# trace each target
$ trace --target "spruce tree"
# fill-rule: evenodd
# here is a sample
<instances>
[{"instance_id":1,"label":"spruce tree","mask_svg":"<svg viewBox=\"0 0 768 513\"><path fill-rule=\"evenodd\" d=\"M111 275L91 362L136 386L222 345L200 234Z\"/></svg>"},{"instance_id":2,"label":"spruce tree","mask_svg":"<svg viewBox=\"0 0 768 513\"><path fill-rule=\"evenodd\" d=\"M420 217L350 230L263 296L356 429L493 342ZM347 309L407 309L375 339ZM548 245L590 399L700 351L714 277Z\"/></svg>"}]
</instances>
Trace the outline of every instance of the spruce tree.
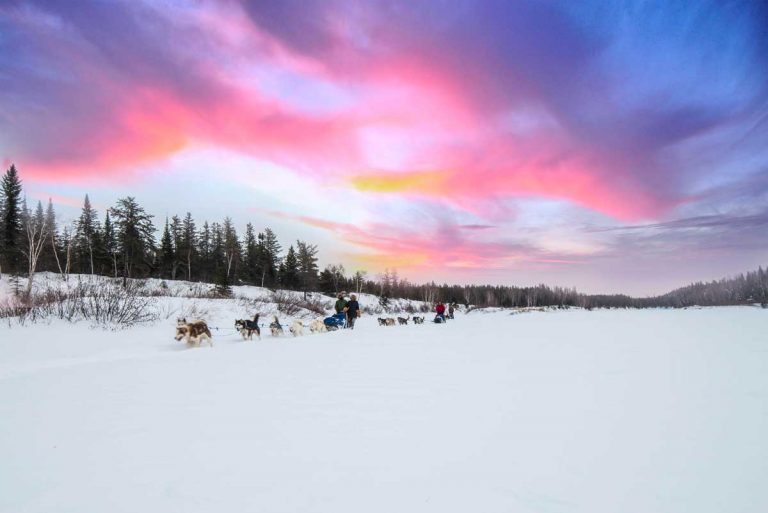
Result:
<instances>
[{"instance_id":1,"label":"spruce tree","mask_svg":"<svg viewBox=\"0 0 768 513\"><path fill-rule=\"evenodd\" d=\"M280 261L280 253L282 249L275 234L270 228L266 228L263 233L258 235L260 249L259 254L260 258L259 267L261 270L261 286L273 286L277 283L278 273L278 265Z\"/></svg>"},{"instance_id":2,"label":"spruce tree","mask_svg":"<svg viewBox=\"0 0 768 513\"><path fill-rule=\"evenodd\" d=\"M210 227L207 221L205 221L202 228L198 234L197 253L199 257L199 264L197 272L197 279L205 281L208 281L212 275L213 269L214 268L211 257L211 232Z\"/></svg>"},{"instance_id":3,"label":"spruce tree","mask_svg":"<svg viewBox=\"0 0 768 513\"><path fill-rule=\"evenodd\" d=\"M258 279L260 278L259 265L259 247L254 230L253 225L247 222L244 243L244 262L245 266L244 275L246 281L251 284L258 283Z\"/></svg>"},{"instance_id":4,"label":"spruce tree","mask_svg":"<svg viewBox=\"0 0 768 513\"><path fill-rule=\"evenodd\" d=\"M168 219L166 217L164 229L161 239L160 252L160 278L170 278L171 276L175 258L173 243L169 227Z\"/></svg>"},{"instance_id":5,"label":"spruce tree","mask_svg":"<svg viewBox=\"0 0 768 513\"><path fill-rule=\"evenodd\" d=\"M305 299L307 291L315 290L317 286L318 276L317 256L318 250L317 245L312 245L302 241L297 240L298 255L297 255L299 271L299 280L301 289L305 294Z\"/></svg>"},{"instance_id":6,"label":"spruce tree","mask_svg":"<svg viewBox=\"0 0 768 513\"><path fill-rule=\"evenodd\" d=\"M129 278L135 275L145 275L151 270L153 255L155 247L154 238L155 229L152 220L153 216L149 214L136 202L135 198L129 196L118 200L116 206L111 208L109 212L115 220L118 249L123 278Z\"/></svg>"},{"instance_id":7,"label":"spruce tree","mask_svg":"<svg viewBox=\"0 0 768 513\"><path fill-rule=\"evenodd\" d=\"M101 264L108 269L108 273L116 277L118 276L117 251L118 245L114 227L110 218L109 211L107 211L105 215L105 219L102 231L102 241L105 261Z\"/></svg>"},{"instance_id":8,"label":"spruce tree","mask_svg":"<svg viewBox=\"0 0 768 513\"><path fill-rule=\"evenodd\" d=\"M12 164L3 177L1 184L3 201L0 216L0 224L2 232L2 247L0 247L0 264L5 271L14 274L18 273L21 269L22 217L21 196L22 186L16 167Z\"/></svg>"},{"instance_id":9,"label":"spruce tree","mask_svg":"<svg viewBox=\"0 0 768 513\"><path fill-rule=\"evenodd\" d=\"M80 216L76 223L76 230L74 240L74 250L77 267L77 272L88 272L93 275L96 270L94 252L94 247L99 229L98 220L96 211L92 207L88 195L86 194Z\"/></svg>"},{"instance_id":10,"label":"spruce tree","mask_svg":"<svg viewBox=\"0 0 768 513\"><path fill-rule=\"evenodd\" d=\"M281 264L280 284L284 287L290 289L296 289L299 285L299 262L295 251L292 245L291 245L288 250L285 258Z\"/></svg>"},{"instance_id":11,"label":"spruce tree","mask_svg":"<svg viewBox=\"0 0 768 513\"><path fill-rule=\"evenodd\" d=\"M46 210L46 225L49 231L47 240L41 258L41 269L44 270L62 273L61 262L61 249L55 210L51 199L49 198L48 204Z\"/></svg>"},{"instance_id":12,"label":"spruce tree","mask_svg":"<svg viewBox=\"0 0 768 513\"><path fill-rule=\"evenodd\" d=\"M187 280L192 281L193 266L197 265L197 252L196 248L197 242L197 237L196 226L191 214L188 211L182 223L182 234L180 246L177 251L184 264L187 271Z\"/></svg>"},{"instance_id":13,"label":"spruce tree","mask_svg":"<svg viewBox=\"0 0 768 513\"><path fill-rule=\"evenodd\" d=\"M237 233L230 218L228 216L224 221L222 228L224 236L224 256L228 278L231 282L235 282L239 265L241 249Z\"/></svg>"}]
</instances>

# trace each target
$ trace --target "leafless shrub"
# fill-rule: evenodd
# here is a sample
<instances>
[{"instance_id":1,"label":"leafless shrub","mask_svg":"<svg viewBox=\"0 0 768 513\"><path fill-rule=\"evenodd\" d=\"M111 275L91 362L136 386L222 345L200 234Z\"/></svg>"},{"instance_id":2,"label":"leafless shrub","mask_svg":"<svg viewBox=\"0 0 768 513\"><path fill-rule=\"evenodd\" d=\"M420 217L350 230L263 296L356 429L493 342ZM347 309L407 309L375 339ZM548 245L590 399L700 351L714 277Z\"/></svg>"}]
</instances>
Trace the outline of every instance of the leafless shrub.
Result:
<instances>
[{"instance_id":1,"label":"leafless shrub","mask_svg":"<svg viewBox=\"0 0 768 513\"><path fill-rule=\"evenodd\" d=\"M209 310L199 305L195 302L191 302L191 303L183 306L180 311L178 317L188 319L206 319L209 315Z\"/></svg>"},{"instance_id":2,"label":"leafless shrub","mask_svg":"<svg viewBox=\"0 0 768 513\"><path fill-rule=\"evenodd\" d=\"M296 316L304 310L320 315L324 315L327 310L331 306L330 302L324 300L319 297L312 296L304 299L300 296L282 291L274 291L268 301L276 304L279 312L289 316Z\"/></svg>"},{"instance_id":3,"label":"leafless shrub","mask_svg":"<svg viewBox=\"0 0 768 513\"><path fill-rule=\"evenodd\" d=\"M271 296L271 301L277 305L278 311L289 316L294 316L300 312L301 308L300 304L301 300L295 295L289 294L283 291L274 291Z\"/></svg>"},{"instance_id":4,"label":"leafless shrub","mask_svg":"<svg viewBox=\"0 0 768 513\"><path fill-rule=\"evenodd\" d=\"M0 317L14 317L19 324L56 318L70 322L84 320L89 321L95 326L106 328L125 328L156 319L158 315L154 299L146 295L141 282L128 282L125 287L108 280L80 282L75 286L67 290L48 288L37 294L17 303L0 308Z\"/></svg>"}]
</instances>

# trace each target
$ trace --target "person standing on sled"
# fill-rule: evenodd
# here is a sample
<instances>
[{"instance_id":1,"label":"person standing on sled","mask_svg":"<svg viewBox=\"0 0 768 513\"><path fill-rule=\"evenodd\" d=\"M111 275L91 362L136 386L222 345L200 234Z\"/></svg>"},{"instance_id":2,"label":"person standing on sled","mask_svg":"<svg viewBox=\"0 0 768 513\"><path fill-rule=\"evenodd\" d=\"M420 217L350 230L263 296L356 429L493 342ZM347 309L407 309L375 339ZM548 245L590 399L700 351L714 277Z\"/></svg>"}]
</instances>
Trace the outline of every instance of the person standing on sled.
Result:
<instances>
[{"instance_id":1,"label":"person standing on sled","mask_svg":"<svg viewBox=\"0 0 768 513\"><path fill-rule=\"evenodd\" d=\"M440 322L446 322L445 315L445 310L446 310L445 306L442 302L438 302L438 303L435 308L435 309L437 316L435 316L440 318Z\"/></svg>"},{"instance_id":2,"label":"person standing on sled","mask_svg":"<svg viewBox=\"0 0 768 513\"><path fill-rule=\"evenodd\" d=\"M360 314L360 307L355 294L350 295L350 301L346 303L345 311L347 315L347 328L354 329L355 320Z\"/></svg>"}]
</instances>

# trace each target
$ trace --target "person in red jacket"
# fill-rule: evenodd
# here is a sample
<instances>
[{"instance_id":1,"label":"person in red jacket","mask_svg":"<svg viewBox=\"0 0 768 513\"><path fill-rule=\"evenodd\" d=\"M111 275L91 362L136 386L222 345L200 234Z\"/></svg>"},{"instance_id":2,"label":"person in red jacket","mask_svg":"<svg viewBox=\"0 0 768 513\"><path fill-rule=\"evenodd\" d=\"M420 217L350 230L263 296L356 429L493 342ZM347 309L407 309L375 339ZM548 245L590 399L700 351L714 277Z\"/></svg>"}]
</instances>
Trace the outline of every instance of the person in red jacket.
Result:
<instances>
[{"instance_id":1,"label":"person in red jacket","mask_svg":"<svg viewBox=\"0 0 768 513\"><path fill-rule=\"evenodd\" d=\"M444 322L446 321L445 316L445 312L446 308L444 304L442 302L438 302L435 308L436 313L438 318L440 318L440 322Z\"/></svg>"}]
</instances>

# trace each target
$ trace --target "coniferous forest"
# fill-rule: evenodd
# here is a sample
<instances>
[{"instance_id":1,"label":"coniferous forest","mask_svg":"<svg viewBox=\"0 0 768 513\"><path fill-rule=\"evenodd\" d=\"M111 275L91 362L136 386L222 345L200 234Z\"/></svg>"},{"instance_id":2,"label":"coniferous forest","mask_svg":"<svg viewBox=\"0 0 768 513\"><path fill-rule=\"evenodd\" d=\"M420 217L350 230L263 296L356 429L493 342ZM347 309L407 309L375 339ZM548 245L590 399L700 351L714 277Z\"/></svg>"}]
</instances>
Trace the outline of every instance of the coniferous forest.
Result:
<instances>
[{"instance_id":1,"label":"coniferous forest","mask_svg":"<svg viewBox=\"0 0 768 513\"><path fill-rule=\"evenodd\" d=\"M24 198L21 176L12 164L2 177L0 200L0 273L14 277L29 276L45 271L66 274L92 274L123 278L155 278L214 283L224 287L243 284L333 294L342 290L377 294L383 298L396 297L430 302L441 301L479 306L510 307L575 306L587 308L628 308L705 306L768 303L768 270L762 268L718 281L695 283L656 297L635 298L624 295L587 295L574 289L541 285L530 287L478 285L416 284L398 276L397 270L387 270L373 277L361 269L349 275L343 265L327 265L322 271L318 266L319 247L304 241L280 242L276 233L269 228L258 229L248 222L243 233L238 233L230 217L219 221L196 221L190 212L159 220L147 212L133 196L121 198L104 212L96 212L86 193L80 215L72 224L60 226L52 202L29 205Z\"/></svg>"}]
</instances>

